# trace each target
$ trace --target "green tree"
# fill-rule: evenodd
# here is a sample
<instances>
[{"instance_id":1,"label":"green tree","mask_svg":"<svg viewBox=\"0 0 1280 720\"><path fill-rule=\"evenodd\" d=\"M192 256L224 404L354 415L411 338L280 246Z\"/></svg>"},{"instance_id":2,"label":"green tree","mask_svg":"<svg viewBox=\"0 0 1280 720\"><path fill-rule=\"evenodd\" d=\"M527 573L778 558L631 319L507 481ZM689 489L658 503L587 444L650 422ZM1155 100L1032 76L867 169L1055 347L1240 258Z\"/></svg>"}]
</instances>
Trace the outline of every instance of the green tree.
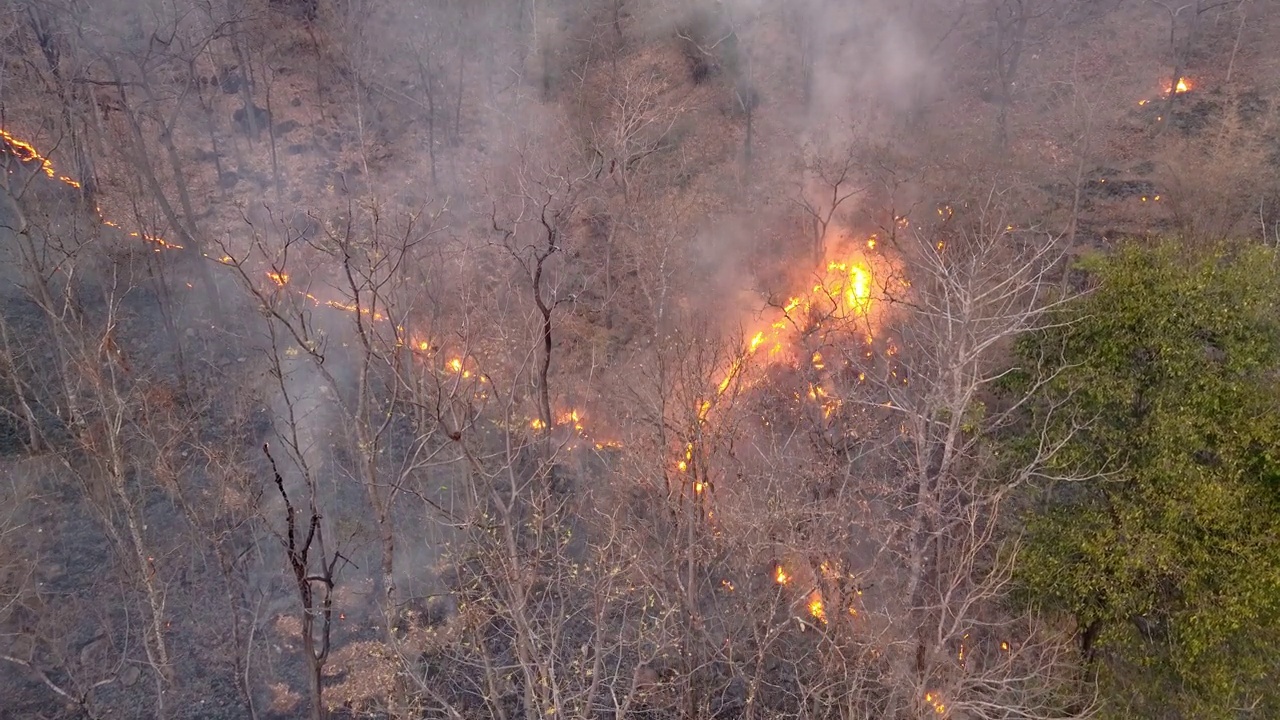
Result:
<instances>
[{"instance_id":1,"label":"green tree","mask_svg":"<svg viewBox=\"0 0 1280 720\"><path fill-rule=\"evenodd\" d=\"M1020 571L1032 602L1069 612L1078 622L1084 655L1096 668L1109 713L1117 717L1224 718L1280 716L1280 692L1268 679L1280 655L1280 425L1280 279L1276 253L1266 248L1227 248L1193 256L1184 246L1167 242L1153 247L1128 246L1109 258L1087 262L1093 291L1063 309L1059 323L1019 340L1020 381L1040 384L1027 426L1041 429L1018 438L1023 444L1066 443L1038 487ZM1089 477L1089 481L1055 481L1053 477Z\"/></svg>"}]
</instances>

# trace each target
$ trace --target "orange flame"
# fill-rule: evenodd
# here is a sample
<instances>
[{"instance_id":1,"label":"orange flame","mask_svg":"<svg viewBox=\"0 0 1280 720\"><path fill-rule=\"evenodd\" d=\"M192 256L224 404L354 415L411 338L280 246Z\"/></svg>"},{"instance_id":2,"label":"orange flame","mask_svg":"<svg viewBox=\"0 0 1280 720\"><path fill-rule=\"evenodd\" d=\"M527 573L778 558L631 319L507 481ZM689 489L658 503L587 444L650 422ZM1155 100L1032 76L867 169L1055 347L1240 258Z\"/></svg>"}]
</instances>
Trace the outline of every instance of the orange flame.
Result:
<instances>
[{"instance_id":1,"label":"orange flame","mask_svg":"<svg viewBox=\"0 0 1280 720\"><path fill-rule=\"evenodd\" d=\"M1180 77L1175 84L1167 82L1162 86L1162 94L1166 96L1177 94L1182 94L1190 91L1194 86L1193 82L1185 77ZM1138 102L1139 105L1146 105L1150 101L1145 99Z\"/></svg>"},{"instance_id":2,"label":"orange flame","mask_svg":"<svg viewBox=\"0 0 1280 720\"><path fill-rule=\"evenodd\" d=\"M557 425L572 425L574 429L580 431L584 429L582 417L579 411L575 409L559 413L556 418Z\"/></svg>"},{"instance_id":3,"label":"orange flame","mask_svg":"<svg viewBox=\"0 0 1280 720\"><path fill-rule=\"evenodd\" d=\"M82 188L81 183L67 176L58 174L50 160L39 153L32 145L21 140L4 130L0 130L0 136L10 147L12 152L20 161L39 163L41 171L47 176L74 188Z\"/></svg>"},{"instance_id":4,"label":"orange flame","mask_svg":"<svg viewBox=\"0 0 1280 720\"><path fill-rule=\"evenodd\" d=\"M791 580L791 576L787 574L784 568L779 564L775 569L775 573L774 577L776 584L785 585Z\"/></svg>"},{"instance_id":5,"label":"orange flame","mask_svg":"<svg viewBox=\"0 0 1280 720\"><path fill-rule=\"evenodd\" d=\"M681 472L687 472L691 464L693 452L693 443L687 443L686 445L684 454L682 459L678 461L676 465L678 470Z\"/></svg>"},{"instance_id":6,"label":"orange flame","mask_svg":"<svg viewBox=\"0 0 1280 720\"><path fill-rule=\"evenodd\" d=\"M820 591L814 590L810 595L808 603L808 611L812 617L824 623L828 622L827 620L824 603Z\"/></svg>"},{"instance_id":7,"label":"orange flame","mask_svg":"<svg viewBox=\"0 0 1280 720\"><path fill-rule=\"evenodd\" d=\"M748 360L755 356L761 347L768 347L768 356L771 361L781 358L792 337L793 328L805 331L822 322L809 316L814 307L823 307L826 316L840 321L868 317L872 303L872 271L862 259L827 262L824 276L807 294L790 297L778 316L764 328L751 335L738 355L733 358L717 383L714 395L697 401L696 414L698 424L706 424L717 401L738 381L750 384L744 377L748 368ZM816 400L821 396L823 417L828 419L840 403L834 399L825 399L825 391L811 391L811 397ZM820 372L827 367L821 352L814 352L810 357L811 365ZM690 456L674 462L680 472L688 471ZM876 239L873 235L867 242L868 248L875 248ZM897 220L901 225L907 219L898 216ZM799 317L792 314L800 311Z\"/></svg>"}]
</instances>

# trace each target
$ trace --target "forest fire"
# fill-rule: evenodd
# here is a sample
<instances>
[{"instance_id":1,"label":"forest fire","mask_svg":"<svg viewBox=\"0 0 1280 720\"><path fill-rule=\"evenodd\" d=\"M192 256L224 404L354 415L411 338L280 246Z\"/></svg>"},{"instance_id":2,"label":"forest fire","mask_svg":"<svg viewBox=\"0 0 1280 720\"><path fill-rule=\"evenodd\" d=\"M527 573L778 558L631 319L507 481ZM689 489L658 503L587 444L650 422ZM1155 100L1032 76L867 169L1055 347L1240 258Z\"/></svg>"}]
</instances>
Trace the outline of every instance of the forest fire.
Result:
<instances>
[{"instance_id":1,"label":"forest fire","mask_svg":"<svg viewBox=\"0 0 1280 720\"><path fill-rule=\"evenodd\" d=\"M81 183L72 178L57 173L51 161L42 155L31 145L17 138L5 130L0 130L0 137L9 147L12 154L21 161L38 163L42 172L50 178L55 179L74 188L82 188Z\"/></svg>"},{"instance_id":2,"label":"forest fire","mask_svg":"<svg viewBox=\"0 0 1280 720\"><path fill-rule=\"evenodd\" d=\"M765 328L754 333L739 356L734 359L717 386L716 397L724 395L743 372L748 359L756 354L761 347L769 347L770 358L779 358L787 347L793 329L807 332L822 321L811 318L815 313L837 321L865 318L870 310L872 278L870 267L864 261L847 260L827 263L825 276L813 286L810 295L790 298L779 316ZM825 366L821 351L811 354L811 361L815 369L822 370ZM712 402L704 400L699 406L699 417L704 420ZM793 316L798 310L800 317Z\"/></svg>"},{"instance_id":3,"label":"forest fire","mask_svg":"<svg viewBox=\"0 0 1280 720\"><path fill-rule=\"evenodd\" d=\"M1082 3L586 2L567 5L377 2L355 16L337 1L17 2L10 3L0 144L8 225L0 362L0 584L0 694L14 716L131 716L191 707L228 715L587 719L585 715L922 720L1231 716L1280 708L1279 652L1258 641L1280 630L1267 590L1280 579L1280 510L1260 502L1280 460L1253 446L1280 422L1272 402L1280 327L1270 328L1280 277L1252 269L1280 263L1272 151L1280 20L1267 3ZM1133 346L1194 370L1143 378L1142 448L1133 448L1130 399L1089 389L1131 390ZM1157 558L1156 572L1132 562L1133 547Z\"/></svg>"},{"instance_id":4,"label":"forest fire","mask_svg":"<svg viewBox=\"0 0 1280 720\"><path fill-rule=\"evenodd\" d=\"M856 320L869 321L872 302L872 269L866 257L859 257L827 262L824 274L806 295L792 296L768 325L752 334L740 353L734 357L718 382L713 395L698 402L696 416L699 424L707 424L717 402L735 386L751 387L745 376L749 361L763 348L768 348L767 355L770 361L800 361L788 352L797 336L806 334L830 322L838 325ZM820 385L810 385L809 398L819 404L824 418L829 418L839 406L839 400L831 398ZM815 371L822 372L827 368L827 362L819 350L803 356ZM673 464L682 473L688 472L691 464L693 444L687 443L682 457ZM874 237L867 241L868 250L875 247Z\"/></svg>"},{"instance_id":5,"label":"forest fire","mask_svg":"<svg viewBox=\"0 0 1280 720\"><path fill-rule=\"evenodd\" d=\"M0 138L8 147L11 154L21 162L37 164L44 175L74 188L81 188L81 183L70 177L57 172L51 160L40 153L31 144L19 139L7 131L0 130ZM295 294L319 306L366 315L379 322L387 319L384 313L335 300L324 300L303 289L296 289ZM183 246L149 234L126 230L118 223L104 217L100 209L94 208L98 219L104 225L121 231L130 237L142 239L155 245L157 253L163 249L182 250ZM468 379L475 377L482 383L487 382L483 375L465 367L463 358L454 356L443 363L445 372L459 378ZM570 409L556 414L555 423L561 426L570 426L578 433L586 433L584 414L580 410ZM271 269L264 272L266 279L281 289L290 285L291 275L279 270ZM433 346L428 339L411 339L406 343L420 353L431 354ZM597 450L622 448L622 443L615 440L601 439L594 442ZM238 266L237 259L225 254L214 260L224 265ZM546 422L536 418L529 421L530 428L539 431L546 429ZM681 463L682 471L692 457L691 444L686 455L686 462ZM405 345L403 340L397 343L398 347Z\"/></svg>"},{"instance_id":6,"label":"forest fire","mask_svg":"<svg viewBox=\"0 0 1280 720\"><path fill-rule=\"evenodd\" d=\"M871 307L872 270L863 257L827 262L824 274L808 293L790 298L773 320L750 336L741 353L734 358L717 384L715 394L697 404L698 423L707 423L718 400L743 379L749 360L766 347L769 359L779 362L786 357L796 335L815 329L827 321L845 321L867 317ZM52 162L29 144L0 129L0 138L20 162L37 164L44 175L74 188L82 187L79 182L57 172ZM385 315L372 309L334 300L324 300L298 287L293 292L317 305L368 316L377 321L386 320ZM585 414L580 410L571 408L556 413L552 419L556 426L571 427L577 433L585 436L587 432ZM98 219L105 225L156 245L156 250L184 248L154 235L124 230L119 224L106 218L97 210ZM476 376L483 383L485 378L468 368L462 357L454 356L444 361L443 371L456 378L469 379ZM825 418L840 404L819 385L810 385L809 397L820 405ZM811 617L826 623L827 617L821 593L815 589L808 596L807 607ZM675 464L680 473L689 473L693 468L694 442L686 442ZM272 268L264 271L265 278L278 288L292 287L290 273ZM404 339L397 346L406 345L428 356L436 351L429 339ZM820 372L827 368L826 361L820 351L815 351L806 356L812 368ZM772 577L778 585L787 585L794 578L779 564ZM601 439L593 443L597 450L622 448L621 441ZM696 479L691 484L694 495L701 496L710 488L706 480ZM547 424L541 417L528 420L528 427L539 432L548 430ZM225 254L215 260L223 265L238 266L239 261ZM877 245L876 236L865 241L866 250L874 251ZM894 218L900 226L907 227L906 217Z\"/></svg>"},{"instance_id":7,"label":"forest fire","mask_svg":"<svg viewBox=\"0 0 1280 720\"><path fill-rule=\"evenodd\" d=\"M815 590L810 594L807 606L809 612L812 617L825 624L827 620L824 603L820 591Z\"/></svg>"},{"instance_id":8,"label":"forest fire","mask_svg":"<svg viewBox=\"0 0 1280 720\"><path fill-rule=\"evenodd\" d=\"M583 417L579 410L572 409L559 413L556 418L556 424L563 426L572 426L575 430L580 432L584 430Z\"/></svg>"},{"instance_id":9,"label":"forest fire","mask_svg":"<svg viewBox=\"0 0 1280 720\"><path fill-rule=\"evenodd\" d=\"M1178 79L1176 83L1170 82L1166 82L1161 89L1161 95L1165 98L1190 92L1195 86L1192 80L1184 76ZM1151 103L1151 99L1148 98L1137 101L1139 106L1145 106Z\"/></svg>"}]
</instances>

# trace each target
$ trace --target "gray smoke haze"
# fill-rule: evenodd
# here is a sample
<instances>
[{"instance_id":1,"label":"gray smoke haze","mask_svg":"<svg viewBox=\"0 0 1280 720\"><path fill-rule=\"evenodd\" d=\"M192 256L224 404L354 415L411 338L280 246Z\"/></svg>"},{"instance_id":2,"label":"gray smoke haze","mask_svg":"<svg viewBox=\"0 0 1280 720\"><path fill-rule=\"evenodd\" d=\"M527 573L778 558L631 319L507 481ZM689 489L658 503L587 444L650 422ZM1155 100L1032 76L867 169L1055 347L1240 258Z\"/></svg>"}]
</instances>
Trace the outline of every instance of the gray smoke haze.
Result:
<instances>
[{"instance_id":1,"label":"gray smoke haze","mask_svg":"<svg viewBox=\"0 0 1280 720\"><path fill-rule=\"evenodd\" d=\"M377 677L412 697L404 717L428 707L453 717L592 715L540 687L585 695L597 679L629 704L641 685L684 682L690 717L712 716L713 701L762 715L809 712L785 694L801 686L868 703L859 718L890 694L907 718L954 668L913 676L922 631L903 629L911 555L955 541L945 528L914 546L902 540L912 509L942 507L909 496L939 479L934 428L969 412L977 391L944 408L928 371L949 367L950 314L920 311L914 359L897 356L898 328L782 323L795 358L744 365L744 344L796 294L825 292L827 261L876 257L877 293L919 269L921 292L967 292L1009 260L997 250L1063 242L1087 249L1127 235L1247 236L1280 228L1275 160L1277 107L1266 3L1197 3L1196 21L1148 3L1021 0L0 0L0 125L50 157L49 169L13 143L0 192L4 337L0 337L0 417L15 455L50 458L39 474L16 462L11 496L75 515L75 537L24 537L12 555L35 569L31 588L0 559L0 654L32 652L30 696L59 700L110 692L103 715L144 716L158 700L138 697L161 641L169 640L189 696L234 696L265 718L300 712L308 683L299 643L282 625L301 618L301 596L334 599L334 649L326 687ZM269 445L300 523L323 527L326 557L312 556L300 594L282 542L286 511L261 447ZM875 629L840 678L820 642L838 642L866 576L868 593L849 634ZM971 647L959 620L916 662L944 664ZM1012 635L1025 629L985 603L964 621ZM71 663L94 643L121 647L117 663ZM1172 73L1186 73L1195 89L1182 98L1159 89ZM957 271L942 249L988 251ZM814 592L833 622L815 634ZM758 384L720 385L747 365ZM41 444L25 438L23 424L50 428ZM1059 717L1039 706L999 717ZM998 672L982 690L1020 684ZM975 573L957 575L955 587L982 586ZM93 485L84 466L119 483ZM16 522L0 511L0 542Z\"/></svg>"}]
</instances>

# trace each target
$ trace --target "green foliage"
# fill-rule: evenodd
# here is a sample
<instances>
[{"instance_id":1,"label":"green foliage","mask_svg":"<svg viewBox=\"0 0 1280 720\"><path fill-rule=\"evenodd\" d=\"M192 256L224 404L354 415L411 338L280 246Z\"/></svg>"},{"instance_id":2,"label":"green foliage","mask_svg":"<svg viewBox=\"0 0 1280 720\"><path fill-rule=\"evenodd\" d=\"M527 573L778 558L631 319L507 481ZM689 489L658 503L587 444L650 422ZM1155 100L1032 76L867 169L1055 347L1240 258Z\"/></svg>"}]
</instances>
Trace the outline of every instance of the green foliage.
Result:
<instances>
[{"instance_id":1,"label":"green foliage","mask_svg":"<svg viewBox=\"0 0 1280 720\"><path fill-rule=\"evenodd\" d=\"M1095 291L1064 309L1055 327L1022 338L1016 351L1024 367L1019 383L1041 382L1026 430L1014 445L1023 453L1040 444L1042 432L1065 443L1045 473L1060 478L1039 489L1038 509L1028 521L1028 548L1021 561L1021 578L1035 602L1074 614L1082 629L1096 623L1100 677L1116 717L1236 718L1240 707L1257 703L1258 717L1280 717L1280 689L1266 680L1280 658L1280 465L1280 290L1276 254L1261 247L1189 259L1185 250L1171 243L1154 248L1131 247L1091 265Z\"/></svg>"}]
</instances>

